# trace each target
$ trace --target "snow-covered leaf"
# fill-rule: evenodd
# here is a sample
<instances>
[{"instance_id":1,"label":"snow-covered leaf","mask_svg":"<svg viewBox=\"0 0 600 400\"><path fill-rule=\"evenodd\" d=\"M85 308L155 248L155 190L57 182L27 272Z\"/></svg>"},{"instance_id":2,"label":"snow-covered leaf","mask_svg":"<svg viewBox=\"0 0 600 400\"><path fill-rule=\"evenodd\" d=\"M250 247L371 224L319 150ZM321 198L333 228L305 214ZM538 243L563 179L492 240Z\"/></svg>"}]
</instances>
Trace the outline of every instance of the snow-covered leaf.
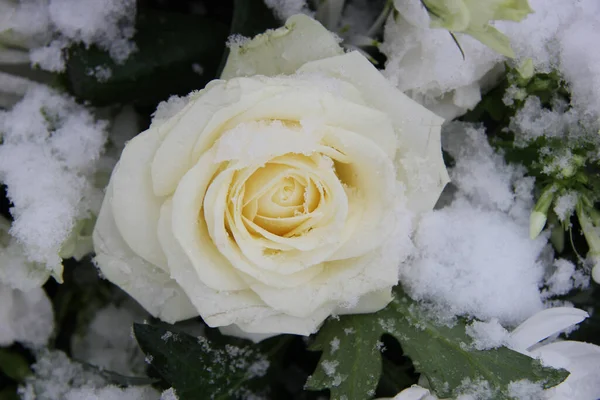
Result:
<instances>
[{"instance_id":1,"label":"snow-covered leaf","mask_svg":"<svg viewBox=\"0 0 600 400\"><path fill-rule=\"evenodd\" d=\"M460 320L450 327L436 321L417 304L397 288L396 297L388 307L374 314L343 316L338 319L330 319L318 334L314 349L324 350L316 371L306 384L310 390L330 388L333 398L339 398L344 394L351 393L359 398L367 398L373 394L381 373L381 361L378 355L381 336L386 333L391 334L400 342L405 356L411 359L416 370L426 376L438 397L457 396L465 387L465 382L485 382L495 399L509 399L508 386L511 382L525 379L547 388L557 385L566 379L569 372L541 366L539 361L504 347L485 351L477 350L470 346L471 340L465 332L465 322Z\"/></svg>"},{"instance_id":2,"label":"snow-covered leaf","mask_svg":"<svg viewBox=\"0 0 600 400\"><path fill-rule=\"evenodd\" d=\"M141 324L134 324L134 333L141 348L146 354L147 360L158 372L175 390L180 400L196 400L201 392L203 398L218 399L228 399L243 392L248 381L265 375L269 366L269 362L266 356L254 345L239 346L217 343L202 337L194 337L184 333L171 331L164 327Z\"/></svg>"}]
</instances>

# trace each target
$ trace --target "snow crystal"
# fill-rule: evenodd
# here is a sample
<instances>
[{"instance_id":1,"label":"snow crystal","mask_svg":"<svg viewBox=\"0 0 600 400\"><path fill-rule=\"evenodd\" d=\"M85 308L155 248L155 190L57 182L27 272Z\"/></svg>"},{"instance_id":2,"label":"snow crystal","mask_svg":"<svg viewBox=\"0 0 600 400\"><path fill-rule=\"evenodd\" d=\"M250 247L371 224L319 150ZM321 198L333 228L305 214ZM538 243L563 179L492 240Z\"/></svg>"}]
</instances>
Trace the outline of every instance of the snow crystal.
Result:
<instances>
[{"instance_id":1,"label":"snow crystal","mask_svg":"<svg viewBox=\"0 0 600 400\"><path fill-rule=\"evenodd\" d=\"M3 142L0 146L0 178L8 187L8 196L15 206L10 210L15 220L10 232L23 246L29 260L45 264L60 278L62 269L59 253L62 245L68 238L78 219L90 218L93 210L98 210L102 197L102 191L93 185L93 176L105 142L107 123L103 121L96 121L91 113L72 99L42 87L31 90L11 111L0 111L0 130L3 134Z\"/></svg>"},{"instance_id":2,"label":"snow crystal","mask_svg":"<svg viewBox=\"0 0 600 400\"><path fill-rule=\"evenodd\" d=\"M320 363L321 366L325 374L330 377L336 374L336 369L339 365L339 361L333 360L334 361L329 361L325 360Z\"/></svg>"},{"instance_id":3,"label":"snow crystal","mask_svg":"<svg viewBox=\"0 0 600 400\"><path fill-rule=\"evenodd\" d=\"M456 390L459 395L456 398L456 400L479 400L490 399L494 397L493 392L490 386L489 382L479 379L474 381L469 378L465 378L461 383L461 384Z\"/></svg>"},{"instance_id":4,"label":"snow crystal","mask_svg":"<svg viewBox=\"0 0 600 400\"><path fill-rule=\"evenodd\" d=\"M72 389L65 393L64 400L159 400L159 394L155 389L150 386L130 386L125 388L121 388L111 385L100 388L78 388Z\"/></svg>"},{"instance_id":5,"label":"snow crystal","mask_svg":"<svg viewBox=\"0 0 600 400\"><path fill-rule=\"evenodd\" d=\"M54 319L52 306L43 289L39 288L35 288L25 292L8 287L0 283L0 346L8 346L17 341L32 346L37 347L44 346L47 342L54 328Z\"/></svg>"},{"instance_id":6,"label":"snow crystal","mask_svg":"<svg viewBox=\"0 0 600 400\"><path fill-rule=\"evenodd\" d=\"M333 354L337 351L339 350L340 344L340 339L336 337L332 339L332 340L330 343L331 349L331 353Z\"/></svg>"},{"instance_id":7,"label":"snow crystal","mask_svg":"<svg viewBox=\"0 0 600 400\"><path fill-rule=\"evenodd\" d=\"M149 386L136 386L123 389L107 384L106 380L95 372L87 369L82 365L72 361L61 351L50 351L46 350L39 353L37 361L32 367L34 375L27 378L23 386L19 387L19 394L23 400L110 400L157 400L161 397L156 390Z\"/></svg>"},{"instance_id":8,"label":"snow crystal","mask_svg":"<svg viewBox=\"0 0 600 400\"><path fill-rule=\"evenodd\" d=\"M285 20L295 14L304 13L308 12L308 8L305 0L264 0L264 2L275 14L280 20Z\"/></svg>"},{"instance_id":9,"label":"snow crystal","mask_svg":"<svg viewBox=\"0 0 600 400\"><path fill-rule=\"evenodd\" d=\"M578 198L577 192L571 191L561 195L555 200L554 205L554 211L558 217L560 221L565 221L573 214Z\"/></svg>"},{"instance_id":10,"label":"snow crystal","mask_svg":"<svg viewBox=\"0 0 600 400\"><path fill-rule=\"evenodd\" d=\"M590 279L589 275L585 274L580 270L576 268L572 262L564 259L558 259L554 261L553 268L550 275L546 279L546 285L549 287L544 291L544 295L549 297L553 296L564 295L576 288L583 289L589 287Z\"/></svg>"},{"instance_id":11,"label":"snow crystal","mask_svg":"<svg viewBox=\"0 0 600 400\"><path fill-rule=\"evenodd\" d=\"M508 385L509 395L512 399L513 398L520 400L541 400L547 398L544 394L544 390L543 385L539 383L535 383L528 380L521 380L512 382Z\"/></svg>"},{"instance_id":12,"label":"snow crystal","mask_svg":"<svg viewBox=\"0 0 600 400\"><path fill-rule=\"evenodd\" d=\"M196 74L201 75L204 73L204 69L200 64L196 63L195 63L193 64L192 65L192 69Z\"/></svg>"},{"instance_id":13,"label":"snow crystal","mask_svg":"<svg viewBox=\"0 0 600 400\"><path fill-rule=\"evenodd\" d=\"M13 289L17 289L26 292L35 288L41 287L49 277L50 273L43 265L28 261L22 245L9 234L10 222L0 215L0 266L0 284L4 284Z\"/></svg>"},{"instance_id":14,"label":"snow crystal","mask_svg":"<svg viewBox=\"0 0 600 400\"><path fill-rule=\"evenodd\" d=\"M533 206L533 198L534 178L524 176L526 170L506 163L501 155L496 153L488 142L484 129L476 125L457 122L450 122L443 125L442 138L443 147L455 160L455 165L450 171L452 183L458 187L461 196L467 197L471 203L488 210L498 210L506 213L522 224L529 224L529 214Z\"/></svg>"},{"instance_id":15,"label":"snow crystal","mask_svg":"<svg viewBox=\"0 0 600 400\"><path fill-rule=\"evenodd\" d=\"M466 332L473 340L472 346L479 350L484 350L497 348L506 344L508 339L509 332L499 323L498 319L494 318L487 322L475 321L466 327Z\"/></svg>"},{"instance_id":16,"label":"snow crystal","mask_svg":"<svg viewBox=\"0 0 600 400\"><path fill-rule=\"evenodd\" d=\"M526 100L523 106L515 115L511 120L509 127L510 130L516 133L515 142L516 146L522 146L526 145L531 141L541 136L550 137L560 137L564 136L568 133L571 137L584 135L586 131L577 129L580 116L575 109L565 110L566 105L555 104L556 110L551 110L543 107L539 98L535 96L530 96Z\"/></svg>"},{"instance_id":17,"label":"snow crystal","mask_svg":"<svg viewBox=\"0 0 600 400\"><path fill-rule=\"evenodd\" d=\"M177 396L174 388L170 388L162 392L160 399L161 400L177 400L179 399L178 396Z\"/></svg>"},{"instance_id":18,"label":"snow crystal","mask_svg":"<svg viewBox=\"0 0 600 400\"><path fill-rule=\"evenodd\" d=\"M110 305L98 311L83 334L74 336L72 340L72 353L74 358L104 369L128 376L144 375L145 366L144 357L131 333L131 329L134 322L140 322L148 316L136 303L128 302L120 306Z\"/></svg>"},{"instance_id":19,"label":"snow crystal","mask_svg":"<svg viewBox=\"0 0 600 400\"><path fill-rule=\"evenodd\" d=\"M152 122L151 127L160 125L173 116L185 108L185 107L189 102L192 97L196 95L196 92L192 92L187 96L182 97L176 96L171 96L167 101L163 101L159 103L156 110L152 115Z\"/></svg>"}]
</instances>

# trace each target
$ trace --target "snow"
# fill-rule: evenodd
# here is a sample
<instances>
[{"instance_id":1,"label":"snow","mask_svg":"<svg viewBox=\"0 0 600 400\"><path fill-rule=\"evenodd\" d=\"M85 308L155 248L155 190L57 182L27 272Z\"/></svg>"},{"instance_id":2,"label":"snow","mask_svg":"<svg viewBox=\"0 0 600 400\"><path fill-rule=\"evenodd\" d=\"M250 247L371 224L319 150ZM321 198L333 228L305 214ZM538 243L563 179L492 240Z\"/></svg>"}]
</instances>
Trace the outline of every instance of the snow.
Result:
<instances>
[{"instance_id":1,"label":"snow","mask_svg":"<svg viewBox=\"0 0 600 400\"><path fill-rule=\"evenodd\" d=\"M13 289L17 289L23 291L28 291L42 286L49 277L50 273L43 264L33 263L27 260L23 247L20 243L9 234L11 222L0 215L0 266L0 283Z\"/></svg>"},{"instance_id":2,"label":"snow","mask_svg":"<svg viewBox=\"0 0 600 400\"><path fill-rule=\"evenodd\" d=\"M600 4L595 0L565 1L560 0L528 0L535 12L518 24L512 24L500 22L496 25L510 37L512 46L519 59L531 58L537 71L548 72L553 69L558 69L565 78L573 94L573 101L584 114L598 115L600 108L600 55L594 50L600 38Z\"/></svg>"},{"instance_id":3,"label":"snow","mask_svg":"<svg viewBox=\"0 0 600 400\"><path fill-rule=\"evenodd\" d=\"M177 400L179 399L178 396L177 396L174 388L170 388L166 390L161 394L160 400Z\"/></svg>"},{"instance_id":4,"label":"snow","mask_svg":"<svg viewBox=\"0 0 600 400\"><path fill-rule=\"evenodd\" d=\"M443 127L443 145L457 163L449 172L456 189L453 202L448 206L424 215L420 221L414 237L416 252L412 260L401 268L400 279L410 295L417 300L433 303L450 315L465 315L488 321L495 317L502 325L516 325L545 306L540 291L545 273L545 266L541 259L547 240L543 235L534 240L529 240L529 215L533 206L532 196L533 182L530 178L523 178L523 170L506 164L487 142L484 131L471 124L449 123Z\"/></svg>"},{"instance_id":5,"label":"snow","mask_svg":"<svg viewBox=\"0 0 600 400\"><path fill-rule=\"evenodd\" d=\"M558 217L560 221L568 221L570 217L573 213L578 199L577 193L573 191L568 191L568 192L559 196L555 201L553 210Z\"/></svg>"},{"instance_id":6,"label":"snow","mask_svg":"<svg viewBox=\"0 0 600 400\"><path fill-rule=\"evenodd\" d=\"M558 259L554 261L552 270L550 270L551 274L546 279L547 289L543 291L544 296L550 297L563 295L567 294L574 289L585 289L589 287L590 281L590 275L584 273L579 269L570 261L563 259Z\"/></svg>"},{"instance_id":7,"label":"snow","mask_svg":"<svg viewBox=\"0 0 600 400\"><path fill-rule=\"evenodd\" d=\"M149 386L133 386L122 389L108 383L104 378L92 371L85 368L80 364L69 360L66 354L60 351L54 351L44 350L38 354L37 362L32 367L34 375L27 378L23 386L18 389L22 400L158 400L161 396L156 390Z\"/></svg>"},{"instance_id":8,"label":"snow","mask_svg":"<svg viewBox=\"0 0 600 400\"><path fill-rule=\"evenodd\" d=\"M412 98L443 117L450 119L463 114L469 109L473 108L481 99L481 89L486 90L496 79L502 68L495 69L502 57L471 37L460 34L456 36L465 55L464 60L460 50L448 32L442 29L429 28L429 16L418 0L402 1L401 14L395 19L392 15L385 26L384 41L380 49L387 57L384 73L391 82Z\"/></svg>"},{"instance_id":9,"label":"snow","mask_svg":"<svg viewBox=\"0 0 600 400\"><path fill-rule=\"evenodd\" d=\"M304 13L308 12L308 7L305 0L264 0L264 2L275 14L279 19L283 21L295 14Z\"/></svg>"},{"instance_id":10,"label":"snow","mask_svg":"<svg viewBox=\"0 0 600 400\"><path fill-rule=\"evenodd\" d=\"M547 396L544 396L544 389L542 384L536 383L526 380L521 380L519 381L511 382L508 387L509 396L513 397L520 400L541 400L547 398Z\"/></svg>"},{"instance_id":11,"label":"snow","mask_svg":"<svg viewBox=\"0 0 600 400\"><path fill-rule=\"evenodd\" d=\"M494 82L503 58L472 38L457 33L457 38L465 54L464 60L448 31L429 28L429 16L417 0L396 2L401 14L397 19L390 17L385 29L384 42L381 49L388 58L384 72L389 79L410 96L445 118L455 118L479 102L481 89L485 92L490 83ZM560 0L529 0L534 12L519 23L508 21L496 21L495 26L509 37L519 64L530 58L537 72L547 72L558 70L565 79L572 93L572 102L582 114L597 117L600 112L600 53L592 50L600 40L600 4L595 0L568 1Z\"/></svg>"},{"instance_id":12,"label":"snow","mask_svg":"<svg viewBox=\"0 0 600 400\"><path fill-rule=\"evenodd\" d=\"M49 71L62 72L65 68L65 49L75 43L81 43L87 47L95 45L109 52L110 56L118 63L124 62L132 52L136 50L135 44L131 40L135 32L134 27L136 12L135 0L30 0L17 3L11 8L10 19L6 20L0 30L8 30L25 45L31 49L30 58L33 64Z\"/></svg>"},{"instance_id":13,"label":"snow","mask_svg":"<svg viewBox=\"0 0 600 400\"><path fill-rule=\"evenodd\" d=\"M54 317L51 304L44 291L40 288L36 288L26 291L12 289L0 283L0 346L9 346L14 342L20 342L33 347L42 347L46 344L54 328Z\"/></svg>"},{"instance_id":14,"label":"snow","mask_svg":"<svg viewBox=\"0 0 600 400\"><path fill-rule=\"evenodd\" d=\"M130 301L118 307L111 304L98 311L83 334L74 336L72 340L72 352L73 358L83 361L103 369L121 374L125 376L144 376L145 366L144 357L131 333L133 323L142 321L149 316L140 306Z\"/></svg>"},{"instance_id":15,"label":"snow","mask_svg":"<svg viewBox=\"0 0 600 400\"><path fill-rule=\"evenodd\" d=\"M30 261L45 264L59 280L62 273L61 246L69 237L73 228L78 220L88 218L98 209L103 195L101 189L95 187L93 180L106 138L107 122L97 121L91 113L72 99L46 88L41 87L31 90L11 111L0 111L0 129L3 133L3 142L0 148L0 178L8 187L8 196L14 204L11 213L15 219L10 232L23 246L26 256Z\"/></svg>"},{"instance_id":16,"label":"snow","mask_svg":"<svg viewBox=\"0 0 600 400\"><path fill-rule=\"evenodd\" d=\"M508 341L509 335L508 331L502 326L496 318L492 318L489 322L475 321L466 327L466 332L473 340L472 346L478 350L484 350L496 348L506 345Z\"/></svg>"}]
</instances>

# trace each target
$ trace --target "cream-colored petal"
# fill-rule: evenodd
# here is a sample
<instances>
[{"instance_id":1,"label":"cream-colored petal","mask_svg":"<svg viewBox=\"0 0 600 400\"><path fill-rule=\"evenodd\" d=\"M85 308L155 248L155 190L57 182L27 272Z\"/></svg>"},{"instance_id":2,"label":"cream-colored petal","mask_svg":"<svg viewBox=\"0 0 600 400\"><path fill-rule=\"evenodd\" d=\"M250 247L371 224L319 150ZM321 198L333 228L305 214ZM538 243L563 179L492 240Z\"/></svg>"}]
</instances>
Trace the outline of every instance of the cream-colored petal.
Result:
<instances>
[{"instance_id":1,"label":"cream-colored petal","mask_svg":"<svg viewBox=\"0 0 600 400\"><path fill-rule=\"evenodd\" d=\"M223 109L229 110L230 106L237 103L240 97L240 89L234 85L228 85L222 81L213 81L204 89L190 97L188 105L159 127L168 133L156 151L151 163L151 167L153 190L157 196L166 196L172 194L182 176L193 166L196 161L192 155L194 145L201 134L207 135L204 129L218 111L223 112Z\"/></svg>"},{"instance_id":2,"label":"cream-colored petal","mask_svg":"<svg viewBox=\"0 0 600 400\"><path fill-rule=\"evenodd\" d=\"M274 313L270 315L257 315L253 318L249 318L245 320L239 320L236 324L240 330L249 333L272 334L294 334L307 336L317 332L319 327L332 312L335 306L328 304L317 310L309 316L305 318L300 318L280 313Z\"/></svg>"},{"instance_id":3,"label":"cream-colored petal","mask_svg":"<svg viewBox=\"0 0 600 400\"><path fill-rule=\"evenodd\" d=\"M230 291L221 291L215 290L205 285L177 240L170 232L173 225L172 217L174 213L173 202L170 198L162 205L159 223L159 239L167 257L173 277L188 295L191 301L204 321L211 327L224 326L234 323L241 319L250 318L254 315L273 314L254 293L248 290Z\"/></svg>"},{"instance_id":4,"label":"cream-colored petal","mask_svg":"<svg viewBox=\"0 0 600 400\"><path fill-rule=\"evenodd\" d=\"M96 253L95 260L104 277L127 292L145 308L152 315L170 323L190 318L198 315L196 309L178 284L166 273L137 255L127 244L123 239L116 225L110 204L113 193L112 183L107 189L107 193L98 217L93 235L94 246Z\"/></svg>"},{"instance_id":5,"label":"cream-colored petal","mask_svg":"<svg viewBox=\"0 0 600 400\"><path fill-rule=\"evenodd\" d=\"M399 250L395 239L391 240L383 246L360 257L325 263L325 267L320 275L303 285L292 288L283 289L271 287L257 282L250 286L256 292L265 303L281 313L300 318L307 318L327 304L335 304L336 308L340 307L350 309L364 307L360 302L361 297L373 292L389 289L397 283L400 263L406 255ZM292 301L288 299L303 299L303 301ZM379 305L385 306L382 301Z\"/></svg>"},{"instance_id":6,"label":"cream-colored petal","mask_svg":"<svg viewBox=\"0 0 600 400\"><path fill-rule=\"evenodd\" d=\"M348 212L348 201L344 189L332 170L319 171L319 175L331 198L327 206L329 209L321 211L318 206L314 213L322 213L327 219L323 218L305 235L290 237L283 237L271 234L254 225L250 224L253 230L276 243L286 244L301 250L297 251L287 251L276 254L266 253L254 237L245 231L245 225L241 218L241 213L231 216L233 220L230 227L235 240L229 238L221 227L223 223L218 219L222 218L221 210L217 210L206 217L210 232L215 242L222 245L221 251L225 253L232 249L236 255L240 251L247 260L258 267L258 271L241 270L264 282L270 274L265 275L266 271L271 271L280 275L271 277L270 281L275 282L283 277L289 282L281 282L276 285L295 286L302 281L295 282L292 277L305 277L310 270L309 276L313 276L315 268L322 262L328 260L333 253L343 244L344 227ZM221 199L210 200L217 206L224 203L223 199L226 195L227 185L223 185L220 189ZM217 189L212 193L217 197ZM210 229L214 222L214 231ZM230 259L237 267L237 262Z\"/></svg>"},{"instance_id":7,"label":"cream-colored petal","mask_svg":"<svg viewBox=\"0 0 600 400\"><path fill-rule=\"evenodd\" d=\"M391 84L367 59L357 52L347 54L308 63L300 68L298 72L321 72L352 83L360 90L367 103L383 112L392 120L399 142L398 155L396 165L401 175L399 179L407 183L407 196L410 209L419 213L432 209L449 178L442 157L440 138L442 119L405 95Z\"/></svg>"},{"instance_id":8,"label":"cream-colored petal","mask_svg":"<svg viewBox=\"0 0 600 400\"><path fill-rule=\"evenodd\" d=\"M287 20L284 27L274 30L267 31L240 45L235 44L230 47L230 53L221 76L222 79L229 79L239 76L249 76L258 75L273 76L281 74L292 74L301 66L307 62L333 56L344 53L339 44L339 39L315 20L305 15L294 15Z\"/></svg>"},{"instance_id":9,"label":"cream-colored petal","mask_svg":"<svg viewBox=\"0 0 600 400\"><path fill-rule=\"evenodd\" d=\"M384 308L393 300L392 287L372 292L366 294L360 297L357 303L350 306L344 305L339 306L334 312L336 315L357 314L374 313Z\"/></svg>"},{"instance_id":10,"label":"cream-colored petal","mask_svg":"<svg viewBox=\"0 0 600 400\"><path fill-rule=\"evenodd\" d=\"M390 234L393 228L390 221L395 211L395 205L399 201L395 170L392 160L374 143L368 139L353 132L331 128L323 140L329 145L345 154L352 161L347 164L338 164L336 168L337 174L344 183L350 186L350 198L357 198L353 203L355 208L348 214L355 218L346 226L346 231L350 234L343 246L332 256L331 260L350 258L362 255L380 245Z\"/></svg>"},{"instance_id":11,"label":"cream-colored petal","mask_svg":"<svg viewBox=\"0 0 600 400\"><path fill-rule=\"evenodd\" d=\"M272 271L265 268L266 257L260 257L261 263L255 264L246 257L253 251L263 252L256 241L243 236L233 223L230 228L234 238L230 237L225 227L226 199L230 181L234 171L230 170L220 173L210 186L207 192L205 200L207 205L204 215L210 236L222 255L226 258L234 268L268 285L276 287L289 287L301 285L309 281L322 270L322 266L312 263L304 265L291 273L286 271L284 266L280 266L281 274L277 270ZM271 261L270 265L277 267L279 263Z\"/></svg>"},{"instance_id":12,"label":"cream-colored petal","mask_svg":"<svg viewBox=\"0 0 600 400\"><path fill-rule=\"evenodd\" d=\"M156 129L149 129L129 141L122 153L121 157L111 176L112 195L109 199L112 213L117 227L124 240L133 252L152 264L168 272L166 259L159 245L156 231L160 209L163 199L156 196L153 192L149 165L155 153L163 138Z\"/></svg>"},{"instance_id":13,"label":"cream-colored petal","mask_svg":"<svg viewBox=\"0 0 600 400\"><path fill-rule=\"evenodd\" d=\"M268 97L262 99L254 104L245 111L233 117L227 122L226 129L230 129L244 122L275 119L301 122L306 130L317 132L325 126L338 127L355 132L370 139L375 143L391 158L395 156L398 145L398 139L392 123L392 118L380 110L362 105L338 94L329 92L314 84L288 88ZM430 114L434 115L413 101L406 97L406 100L413 103Z\"/></svg>"},{"instance_id":14,"label":"cream-colored petal","mask_svg":"<svg viewBox=\"0 0 600 400\"><path fill-rule=\"evenodd\" d=\"M204 199L208 186L220 166L214 162L214 153L209 151L201 157L197 164L184 175L178 186L173 197L173 223L172 230L173 234L190 260L201 281L206 285L216 290L242 290L248 287L237 274L231 263L218 251L218 243L214 243L209 234L203 215ZM211 209L215 206L209 203L205 206Z\"/></svg>"}]
</instances>

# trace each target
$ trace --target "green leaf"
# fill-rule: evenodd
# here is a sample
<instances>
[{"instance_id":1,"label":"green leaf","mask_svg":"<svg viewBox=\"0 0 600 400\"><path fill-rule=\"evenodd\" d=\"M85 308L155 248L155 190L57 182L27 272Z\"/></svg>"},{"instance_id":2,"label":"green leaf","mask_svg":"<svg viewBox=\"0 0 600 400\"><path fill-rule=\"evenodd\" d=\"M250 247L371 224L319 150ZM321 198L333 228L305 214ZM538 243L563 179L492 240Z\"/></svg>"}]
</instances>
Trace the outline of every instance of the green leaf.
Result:
<instances>
[{"instance_id":1,"label":"green leaf","mask_svg":"<svg viewBox=\"0 0 600 400\"><path fill-rule=\"evenodd\" d=\"M17 382L21 382L32 373L28 362L25 357L17 352L9 350L4 348L0 348L0 371L10 378Z\"/></svg>"},{"instance_id":2,"label":"green leaf","mask_svg":"<svg viewBox=\"0 0 600 400\"><path fill-rule=\"evenodd\" d=\"M398 288L395 299L385 309L373 314L345 316L328 320L317 336L314 348L323 350L319 366L307 383L309 390L329 388L333 398L367 398L373 394L381 373L381 359L377 354L381 335L388 333L399 341L405 355L411 359L416 370L427 377L432 388L439 397L450 397L458 395L461 387L468 378L472 382L483 380L488 382L493 394L493 399L509 399L508 386L511 382L525 379L540 384L547 388L557 385L566 379L568 372L542 366L539 361L504 347L480 352L468 346L471 340L465 332L465 322L460 320L452 327L442 325L432 320L419 306ZM338 362L335 369L330 368L332 360Z\"/></svg>"},{"instance_id":3,"label":"green leaf","mask_svg":"<svg viewBox=\"0 0 600 400\"><path fill-rule=\"evenodd\" d=\"M268 29L273 29L282 26L282 23L276 19L271 10L265 4L264 0L234 0L234 10L230 33L237 34L248 37L252 37L263 32Z\"/></svg>"},{"instance_id":4,"label":"green leaf","mask_svg":"<svg viewBox=\"0 0 600 400\"><path fill-rule=\"evenodd\" d=\"M172 95L185 95L194 90L203 88L206 83L215 77L224 50L229 28L223 23L204 17L163 11L141 10L136 23L136 34L133 39L138 49L122 64L116 64L110 57L108 53L95 47L76 46L70 49L66 75L68 88L78 98L99 106L116 103L136 102L143 105L154 105ZM111 71L107 80L99 81L92 73L98 69Z\"/></svg>"},{"instance_id":5,"label":"green leaf","mask_svg":"<svg viewBox=\"0 0 600 400\"><path fill-rule=\"evenodd\" d=\"M379 326L373 323L371 315L356 315L349 317L329 320L321 329L315 341L310 350L323 351L319 364L314 374L308 378L306 387L311 390L330 389L332 398L340 398L344 395L351 399L365 399L373 396L381 374L382 362L379 355L381 346L380 338L383 332Z\"/></svg>"},{"instance_id":6,"label":"green leaf","mask_svg":"<svg viewBox=\"0 0 600 400\"><path fill-rule=\"evenodd\" d=\"M263 376L267 371L269 364L266 356L258 350L256 345L237 346L212 342L202 337L197 338L183 333L175 333L163 327L139 324L134 324L134 333L141 348L147 356L150 363L157 371L175 390L180 400L198 399L201 393L202 398L219 399L227 399L243 392L244 387L247 381Z\"/></svg>"}]
</instances>

